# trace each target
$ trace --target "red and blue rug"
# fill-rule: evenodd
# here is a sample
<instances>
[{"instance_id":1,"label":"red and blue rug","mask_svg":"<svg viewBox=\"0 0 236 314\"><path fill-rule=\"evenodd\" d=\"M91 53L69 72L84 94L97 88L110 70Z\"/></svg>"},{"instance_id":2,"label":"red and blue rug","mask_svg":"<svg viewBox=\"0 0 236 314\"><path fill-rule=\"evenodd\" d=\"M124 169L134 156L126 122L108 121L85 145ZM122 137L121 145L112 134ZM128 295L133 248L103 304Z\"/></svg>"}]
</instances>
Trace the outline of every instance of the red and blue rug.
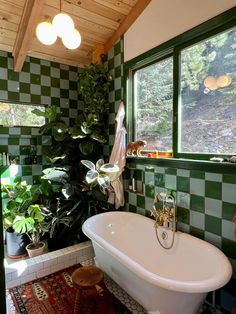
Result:
<instances>
[{"instance_id":1,"label":"red and blue rug","mask_svg":"<svg viewBox=\"0 0 236 314\"><path fill-rule=\"evenodd\" d=\"M73 287L71 276L75 269L82 266L79 264L65 269L33 281L9 289L12 298L16 309L16 313L27 314L72 314L74 309L76 291ZM83 297L83 302L80 303L80 307L79 314L131 314L131 312L111 293L106 289L102 297L98 294L94 295L89 294L85 297Z\"/></svg>"}]
</instances>

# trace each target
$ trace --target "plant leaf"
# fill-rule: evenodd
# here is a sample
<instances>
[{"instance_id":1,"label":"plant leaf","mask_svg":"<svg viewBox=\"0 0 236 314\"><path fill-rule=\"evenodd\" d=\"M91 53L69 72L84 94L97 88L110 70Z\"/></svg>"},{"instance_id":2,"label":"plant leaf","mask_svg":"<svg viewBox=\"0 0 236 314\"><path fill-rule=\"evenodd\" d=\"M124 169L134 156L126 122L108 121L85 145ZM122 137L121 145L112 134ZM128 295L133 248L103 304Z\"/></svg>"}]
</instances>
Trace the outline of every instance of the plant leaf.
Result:
<instances>
[{"instance_id":1,"label":"plant leaf","mask_svg":"<svg viewBox=\"0 0 236 314\"><path fill-rule=\"evenodd\" d=\"M13 227L14 231L19 234L26 233L33 231L34 227L34 219L32 217L28 217L26 218L22 216L16 216L15 220L14 218Z\"/></svg>"},{"instance_id":2,"label":"plant leaf","mask_svg":"<svg viewBox=\"0 0 236 314\"><path fill-rule=\"evenodd\" d=\"M110 184L110 179L107 175L101 174L100 173L97 179L98 184L103 188L108 188Z\"/></svg>"},{"instance_id":3,"label":"plant leaf","mask_svg":"<svg viewBox=\"0 0 236 314\"><path fill-rule=\"evenodd\" d=\"M94 163L88 160L81 160L81 163L87 167L87 168L91 170L95 170L95 166Z\"/></svg>"},{"instance_id":4,"label":"plant leaf","mask_svg":"<svg viewBox=\"0 0 236 314\"><path fill-rule=\"evenodd\" d=\"M96 163L96 167L97 171L100 171L101 166L104 165L104 160L103 159L99 159Z\"/></svg>"},{"instance_id":5,"label":"plant leaf","mask_svg":"<svg viewBox=\"0 0 236 314\"><path fill-rule=\"evenodd\" d=\"M96 170L89 170L87 173L85 178L87 183L90 184L92 183L98 178L99 174Z\"/></svg>"},{"instance_id":6,"label":"plant leaf","mask_svg":"<svg viewBox=\"0 0 236 314\"><path fill-rule=\"evenodd\" d=\"M83 142L79 144L79 148L82 154L87 155L88 155L92 153L94 147L92 142L88 141L84 142Z\"/></svg>"},{"instance_id":7,"label":"plant leaf","mask_svg":"<svg viewBox=\"0 0 236 314\"><path fill-rule=\"evenodd\" d=\"M118 172L120 170L119 166L116 165L111 163L107 163L103 165L100 168L100 170L106 173L110 173L113 172L111 173Z\"/></svg>"}]
</instances>

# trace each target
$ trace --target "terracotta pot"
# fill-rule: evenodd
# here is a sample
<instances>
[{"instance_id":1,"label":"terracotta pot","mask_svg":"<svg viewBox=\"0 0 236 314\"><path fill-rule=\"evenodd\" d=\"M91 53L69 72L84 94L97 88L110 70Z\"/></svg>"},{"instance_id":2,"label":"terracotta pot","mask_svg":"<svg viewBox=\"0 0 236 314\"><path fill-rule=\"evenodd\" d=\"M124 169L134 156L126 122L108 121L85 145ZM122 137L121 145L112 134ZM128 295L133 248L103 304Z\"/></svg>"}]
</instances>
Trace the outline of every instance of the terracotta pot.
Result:
<instances>
[{"instance_id":1,"label":"terracotta pot","mask_svg":"<svg viewBox=\"0 0 236 314\"><path fill-rule=\"evenodd\" d=\"M40 247L36 248L33 247L32 243L28 244L26 247L26 249L28 253L29 257L33 257L38 256L42 254L43 254L45 247L45 243L43 242L38 243L40 244Z\"/></svg>"}]
</instances>

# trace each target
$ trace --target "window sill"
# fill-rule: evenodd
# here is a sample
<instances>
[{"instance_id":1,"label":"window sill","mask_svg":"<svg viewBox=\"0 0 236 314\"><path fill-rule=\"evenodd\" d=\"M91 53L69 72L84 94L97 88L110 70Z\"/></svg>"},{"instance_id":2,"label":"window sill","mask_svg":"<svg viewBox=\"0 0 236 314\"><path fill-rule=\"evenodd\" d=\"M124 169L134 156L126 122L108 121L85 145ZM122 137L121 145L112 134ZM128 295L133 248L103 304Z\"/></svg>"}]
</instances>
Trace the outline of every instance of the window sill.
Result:
<instances>
[{"instance_id":1,"label":"window sill","mask_svg":"<svg viewBox=\"0 0 236 314\"><path fill-rule=\"evenodd\" d=\"M176 168L191 170L197 170L209 172L220 173L225 173L236 174L236 163L224 162L217 162L202 160L198 160L179 158L157 158L137 157L127 157L126 159L127 163L127 167L131 169L136 169L136 164L151 165Z\"/></svg>"}]
</instances>

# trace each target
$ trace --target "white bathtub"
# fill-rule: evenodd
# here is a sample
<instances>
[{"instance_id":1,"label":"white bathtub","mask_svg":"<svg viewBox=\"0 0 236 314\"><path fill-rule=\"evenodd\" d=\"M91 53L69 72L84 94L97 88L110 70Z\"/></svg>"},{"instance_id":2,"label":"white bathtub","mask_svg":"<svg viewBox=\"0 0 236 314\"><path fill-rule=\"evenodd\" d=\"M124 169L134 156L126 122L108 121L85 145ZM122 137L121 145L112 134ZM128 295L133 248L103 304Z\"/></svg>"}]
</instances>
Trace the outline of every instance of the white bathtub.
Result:
<instances>
[{"instance_id":1,"label":"white bathtub","mask_svg":"<svg viewBox=\"0 0 236 314\"><path fill-rule=\"evenodd\" d=\"M174 244L172 248L168 250L163 249L158 243L155 234L153 220L138 214L126 212L115 211L93 216L83 223L83 231L92 241L95 252L95 260L98 266L106 273L131 296L145 308L149 313L176 314L188 314L197 313L206 296L207 292L215 290L226 284L229 280L232 274L232 268L226 256L217 248L205 241L201 240L186 233L176 232Z\"/></svg>"}]
</instances>

